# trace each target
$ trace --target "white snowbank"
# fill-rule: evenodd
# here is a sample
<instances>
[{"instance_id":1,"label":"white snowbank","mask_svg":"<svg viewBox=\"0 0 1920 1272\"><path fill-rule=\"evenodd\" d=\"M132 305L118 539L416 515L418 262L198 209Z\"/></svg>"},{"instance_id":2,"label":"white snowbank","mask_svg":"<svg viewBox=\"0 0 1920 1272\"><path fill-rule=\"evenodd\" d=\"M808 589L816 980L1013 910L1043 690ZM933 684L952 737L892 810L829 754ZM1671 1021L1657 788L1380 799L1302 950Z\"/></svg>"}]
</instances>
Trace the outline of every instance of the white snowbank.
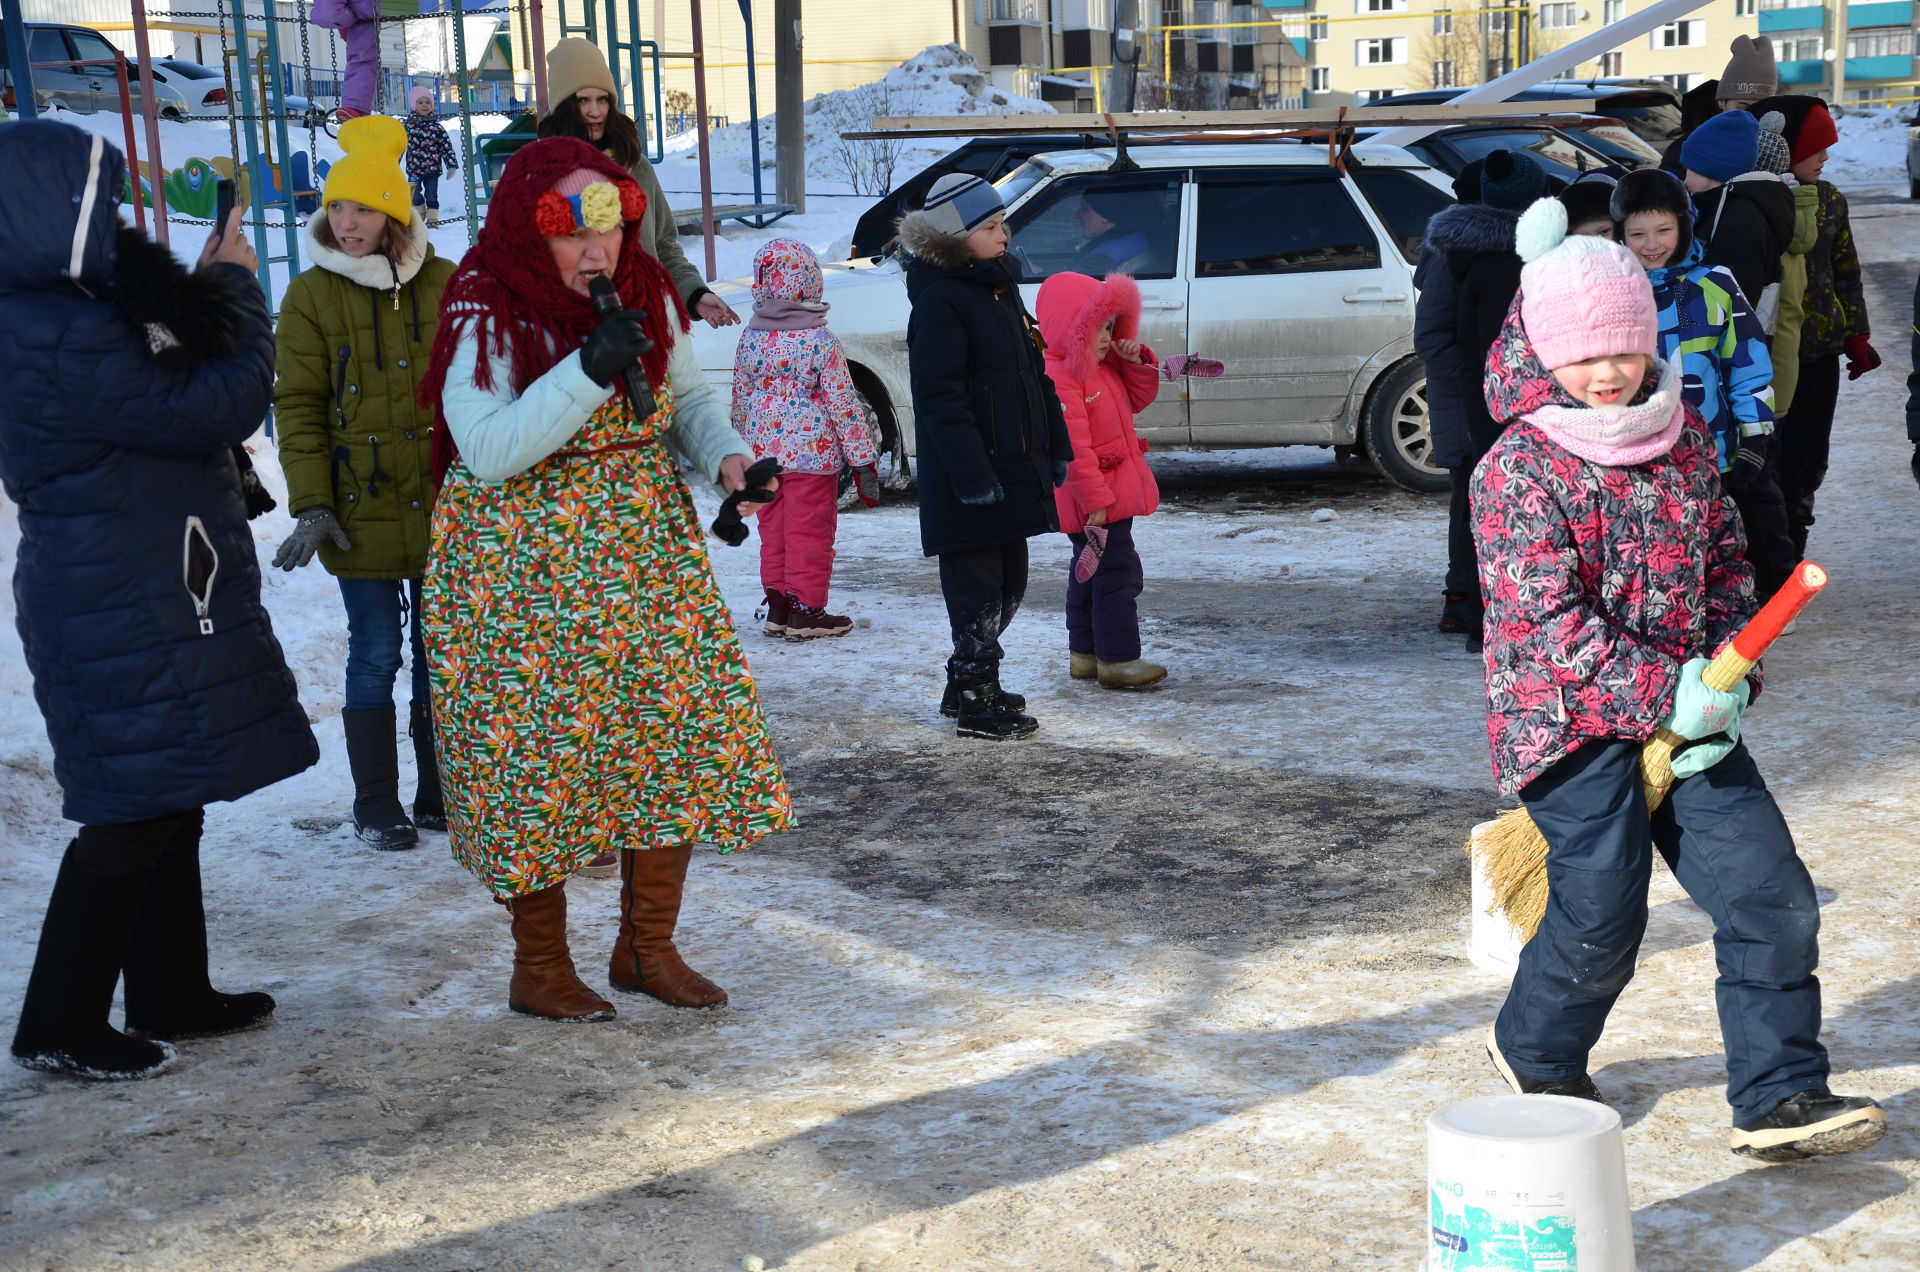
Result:
<instances>
[{"instance_id":1,"label":"white snowbank","mask_svg":"<svg viewBox=\"0 0 1920 1272\"><path fill-rule=\"evenodd\" d=\"M1914 108L1849 109L1837 122L1841 140L1833 147L1824 175L1825 179L1842 186L1903 182L1906 178L1905 166L1909 121L1914 118Z\"/></svg>"}]
</instances>

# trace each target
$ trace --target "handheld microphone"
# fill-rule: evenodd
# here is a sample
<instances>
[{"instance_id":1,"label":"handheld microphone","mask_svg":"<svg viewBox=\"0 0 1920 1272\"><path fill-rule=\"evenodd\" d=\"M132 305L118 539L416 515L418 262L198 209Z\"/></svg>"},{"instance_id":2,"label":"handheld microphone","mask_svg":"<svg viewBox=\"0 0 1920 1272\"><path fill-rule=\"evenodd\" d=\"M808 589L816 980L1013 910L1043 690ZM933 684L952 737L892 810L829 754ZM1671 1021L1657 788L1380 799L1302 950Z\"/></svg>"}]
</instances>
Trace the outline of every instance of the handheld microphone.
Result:
<instances>
[{"instance_id":1,"label":"handheld microphone","mask_svg":"<svg viewBox=\"0 0 1920 1272\"><path fill-rule=\"evenodd\" d=\"M643 366L636 360L623 371L623 383L632 406L635 425L646 423L654 414L653 394ZM597 275L589 281L589 291L595 311L604 319L620 313L625 307L612 281L604 275Z\"/></svg>"}]
</instances>

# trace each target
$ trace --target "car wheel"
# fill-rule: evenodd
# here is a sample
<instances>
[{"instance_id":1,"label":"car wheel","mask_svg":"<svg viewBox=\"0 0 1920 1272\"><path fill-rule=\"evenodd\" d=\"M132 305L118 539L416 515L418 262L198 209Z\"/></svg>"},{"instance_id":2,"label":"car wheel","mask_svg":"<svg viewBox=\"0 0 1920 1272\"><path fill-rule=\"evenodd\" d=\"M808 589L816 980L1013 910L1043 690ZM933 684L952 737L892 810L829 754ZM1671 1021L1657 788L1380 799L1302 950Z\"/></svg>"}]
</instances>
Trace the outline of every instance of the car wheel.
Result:
<instances>
[{"instance_id":1,"label":"car wheel","mask_svg":"<svg viewBox=\"0 0 1920 1272\"><path fill-rule=\"evenodd\" d=\"M1367 452L1375 467L1393 483L1414 492L1433 493L1449 489L1449 472L1433 463L1424 365L1411 357L1391 368L1375 381L1367 405L1364 436Z\"/></svg>"},{"instance_id":2,"label":"car wheel","mask_svg":"<svg viewBox=\"0 0 1920 1272\"><path fill-rule=\"evenodd\" d=\"M1910 178L1909 183L1909 198L1915 200L1920 200L1920 179Z\"/></svg>"}]
</instances>

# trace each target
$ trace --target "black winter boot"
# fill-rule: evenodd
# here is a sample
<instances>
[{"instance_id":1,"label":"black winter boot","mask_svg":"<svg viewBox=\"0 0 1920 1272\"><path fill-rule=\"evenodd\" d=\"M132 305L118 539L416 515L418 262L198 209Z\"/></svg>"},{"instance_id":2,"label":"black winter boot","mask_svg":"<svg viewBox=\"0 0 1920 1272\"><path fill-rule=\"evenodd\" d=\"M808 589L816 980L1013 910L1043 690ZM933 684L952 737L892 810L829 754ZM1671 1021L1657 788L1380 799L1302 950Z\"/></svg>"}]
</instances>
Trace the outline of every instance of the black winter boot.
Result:
<instances>
[{"instance_id":1,"label":"black winter boot","mask_svg":"<svg viewBox=\"0 0 1920 1272\"><path fill-rule=\"evenodd\" d=\"M1730 1143L1734 1154L1769 1162L1783 1162L1812 1156L1835 1155L1859 1151L1877 1144L1885 1134L1886 1122L1884 1110L1872 1098L1835 1096L1823 1087L1800 1092L1780 1102L1768 1115L1733 1129Z\"/></svg>"},{"instance_id":2,"label":"black winter boot","mask_svg":"<svg viewBox=\"0 0 1920 1272\"><path fill-rule=\"evenodd\" d=\"M68 847L53 888L12 1049L13 1059L24 1068L96 1080L129 1080L156 1076L175 1064L176 1052L166 1043L137 1040L112 1028L109 1019L113 991L130 948L134 925L154 865L151 838L143 842L139 832L151 823L134 823L132 827L86 828Z\"/></svg>"},{"instance_id":3,"label":"black winter boot","mask_svg":"<svg viewBox=\"0 0 1920 1272\"><path fill-rule=\"evenodd\" d=\"M270 1023L277 1004L264 992L224 994L210 986L199 850L203 817L195 812L161 853L150 877L123 969L127 1033L137 1038L171 1041L218 1036L258 1028Z\"/></svg>"},{"instance_id":4,"label":"black winter boot","mask_svg":"<svg viewBox=\"0 0 1920 1272\"><path fill-rule=\"evenodd\" d=\"M398 797L396 713L392 706L341 711L355 793L353 814L357 837L382 851L411 849L418 843L418 835Z\"/></svg>"},{"instance_id":5,"label":"black winter boot","mask_svg":"<svg viewBox=\"0 0 1920 1272\"><path fill-rule=\"evenodd\" d=\"M953 675L949 670L946 686L939 705L940 714L947 718L957 718L959 713L959 691ZM1017 712L1025 711L1026 701L1023 695L1006 691L1000 685L996 675L990 684L1008 707Z\"/></svg>"},{"instance_id":6,"label":"black winter boot","mask_svg":"<svg viewBox=\"0 0 1920 1272\"><path fill-rule=\"evenodd\" d=\"M447 820L438 768L432 719L429 703L415 702L410 705L410 734L416 759L417 783L412 809L412 821L418 829L440 832L447 830Z\"/></svg>"},{"instance_id":7,"label":"black winter boot","mask_svg":"<svg viewBox=\"0 0 1920 1272\"><path fill-rule=\"evenodd\" d=\"M957 690L957 733L962 736L999 740L1026 738L1037 731L1038 721L1012 708L1006 696L989 680L982 683L960 686Z\"/></svg>"}]
</instances>

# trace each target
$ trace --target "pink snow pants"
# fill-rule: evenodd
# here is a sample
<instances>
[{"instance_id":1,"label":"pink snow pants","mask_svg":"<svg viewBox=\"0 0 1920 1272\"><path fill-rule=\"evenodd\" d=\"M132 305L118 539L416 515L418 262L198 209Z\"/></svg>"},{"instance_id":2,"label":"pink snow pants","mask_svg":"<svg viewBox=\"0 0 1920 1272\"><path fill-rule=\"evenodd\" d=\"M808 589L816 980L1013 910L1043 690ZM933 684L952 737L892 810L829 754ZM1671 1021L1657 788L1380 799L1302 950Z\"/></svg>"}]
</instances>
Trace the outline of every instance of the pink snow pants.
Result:
<instances>
[{"instance_id":1,"label":"pink snow pants","mask_svg":"<svg viewBox=\"0 0 1920 1272\"><path fill-rule=\"evenodd\" d=\"M838 474L790 473L782 473L776 496L756 517L761 538L761 577L764 588L793 595L804 605L818 608L826 606L835 552L834 543L837 526Z\"/></svg>"}]
</instances>

